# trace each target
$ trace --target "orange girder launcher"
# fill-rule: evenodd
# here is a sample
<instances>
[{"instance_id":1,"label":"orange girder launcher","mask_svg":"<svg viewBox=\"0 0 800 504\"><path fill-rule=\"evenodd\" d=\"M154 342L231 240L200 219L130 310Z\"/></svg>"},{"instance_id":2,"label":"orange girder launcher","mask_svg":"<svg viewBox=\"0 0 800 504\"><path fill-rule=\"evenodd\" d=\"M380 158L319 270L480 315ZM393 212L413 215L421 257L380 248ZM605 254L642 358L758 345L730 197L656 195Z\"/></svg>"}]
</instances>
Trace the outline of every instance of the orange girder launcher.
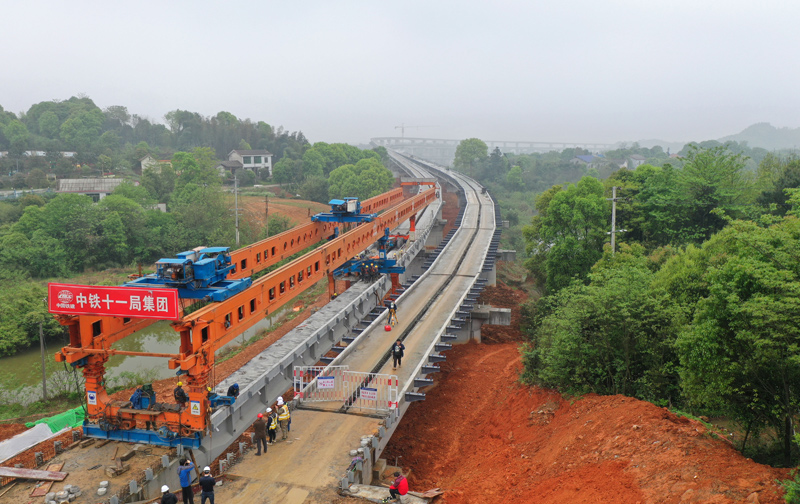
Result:
<instances>
[{"instance_id":1,"label":"orange girder launcher","mask_svg":"<svg viewBox=\"0 0 800 504\"><path fill-rule=\"evenodd\" d=\"M366 249L381 237L385 228L393 228L410 218L437 198L436 189L428 189L403 201L403 189L399 188L362 202L362 214L385 210L371 222L360 224L285 265L255 280L249 288L223 301L209 304L172 322L173 328L180 333L180 347L176 354L157 354L114 350L112 344L155 322L146 318L102 316L89 314L75 315L55 315L59 322L69 328L70 343L56 354L55 359L82 368L86 381L88 417L84 430L86 436L171 446L198 447L210 423L210 410L207 389L211 382L216 351L266 317L272 314L319 280L331 278L334 270ZM110 356L116 354L166 357L169 365L181 377L189 399L186 408L172 403L157 403L149 409L133 409L128 401L114 401L108 396L104 382L105 364ZM231 258L237 267L230 276L240 278L259 272L296 253L327 239L333 232L334 223L315 222L302 225L234 252Z\"/></svg>"}]
</instances>

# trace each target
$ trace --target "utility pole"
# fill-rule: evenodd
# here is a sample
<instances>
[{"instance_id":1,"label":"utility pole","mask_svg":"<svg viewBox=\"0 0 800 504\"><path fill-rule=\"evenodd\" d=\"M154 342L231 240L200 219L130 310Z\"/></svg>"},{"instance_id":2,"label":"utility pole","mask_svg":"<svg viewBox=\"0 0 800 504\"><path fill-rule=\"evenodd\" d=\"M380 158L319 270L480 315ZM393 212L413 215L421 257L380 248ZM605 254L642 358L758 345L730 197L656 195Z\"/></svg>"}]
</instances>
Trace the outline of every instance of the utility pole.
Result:
<instances>
[{"instance_id":1,"label":"utility pole","mask_svg":"<svg viewBox=\"0 0 800 504\"><path fill-rule=\"evenodd\" d=\"M43 400L47 400L46 378L45 359L45 353L43 333L43 324L40 320L39 325L39 332L41 355L42 377Z\"/></svg>"},{"instance_id":2,"label":"utility pole","mask_svg":"<svg viewBox=\"0 0 800 504\"><path fill-rule=\"evenodd\" d=\"M611 234L611 243L612 255L616 254L615 253L615 237L616 233L620 232L624 232L628 231L624 229L616 230L616 205L617 197L616 195L617 187L613 185L612 190L612 198L606 198L607 200L612 201L612 217L611 232L606 234Z\"/></svg>"},{"instance_id":3,"label":"utility pole","mask_svg":"<svg viewBox=\"0 0 800 504\"><path fill-rule=\"evenodd\" d=\"M265 238L269 237L268 221L269 217L269 197L267 193L265 196L265 220L266 218L265 225Z\"/></svg>"},{"instance_id":4,"label":"utility pole","mask_svg":"<svg viewBox=\"0 0 800 504\"><path fill-rule=\"evenodd\" d=\"M239 223L239 218L238 195L238 179L235 174L234 181L235 208L235 242L238 249L240 244Z\"/></svg>"}]
</instances>

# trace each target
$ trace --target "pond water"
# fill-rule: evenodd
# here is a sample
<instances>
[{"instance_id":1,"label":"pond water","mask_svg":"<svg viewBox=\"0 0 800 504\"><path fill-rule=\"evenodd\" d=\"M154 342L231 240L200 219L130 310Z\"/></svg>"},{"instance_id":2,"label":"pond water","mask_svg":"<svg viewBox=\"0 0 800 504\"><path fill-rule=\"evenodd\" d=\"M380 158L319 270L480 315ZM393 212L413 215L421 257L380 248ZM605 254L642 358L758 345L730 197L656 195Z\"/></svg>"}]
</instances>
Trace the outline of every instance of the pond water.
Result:
<instances>
[{"instance_id":1,"label":"pond water","mask_svg":"<svg viewBox=\"0 0 800 504\"><path fill-rule=\"evenodd\" d=\"M112 347L120 350L158 353L178 353L180 342L180 335L165 321L159 321L144 329L115 343ZM0 383L15 387L41 384L41 353L38 345L33 348L9 357L0 358ZM107 373L106 378L111 379L118 377L124 372L147 373L152 380L158 380L175 376L175 371L168 368L168 358L134 356L112 356L106 366ZM62 341L48 341L45 349L46 367L47 371L64 370L64 364L55 362L54 353L68 342L66 338Z\"/></svg>"}]
</instances>

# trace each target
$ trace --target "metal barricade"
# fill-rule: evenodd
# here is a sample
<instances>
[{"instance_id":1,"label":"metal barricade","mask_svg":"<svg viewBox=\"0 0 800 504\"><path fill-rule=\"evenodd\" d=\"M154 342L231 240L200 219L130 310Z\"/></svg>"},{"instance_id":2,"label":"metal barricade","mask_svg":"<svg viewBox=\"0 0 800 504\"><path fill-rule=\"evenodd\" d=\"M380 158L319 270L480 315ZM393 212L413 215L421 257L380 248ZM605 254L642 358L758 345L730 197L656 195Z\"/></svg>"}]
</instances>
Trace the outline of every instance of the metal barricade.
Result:
<instances>
[{"instance_id":1,"label":"metal barricade","mask_svg":"<svg viewBox=\"0 0 800 504\"><path fill-rule=\"evenodd\" d=\"M328 402L335 401L340 403L346 409L368 410L378 412L386 412L398 407L398 377L394 375L349 371L349 366L294 366L294 385L295 397L299 403Z\"/></svg>"},{"instance_id":2,"label":"metal barricade","mask_svg":"<svg viewBox=\"0 0 800 504\"><path fill-rule=\"evenodd\" d=\"M345 385L346 379L344 374L348 372L349 366L294 366L294 385L295 397L300 402L319 402L336 401L340 402L345 400L347 392Z\"/></svg>"},{"instance_id":3,"label":"metal barricade","mask_svg":"<svg viewBox=\"0 0 800 504\"><path fill-rule=\"evenodd\" d=\"M347 409L369 410L379 412L385 412L397 408L398 386L398 377L394 375L349 371L345 375L345 387L349 390L344 405Z\"/></svg>"}]
</instances>

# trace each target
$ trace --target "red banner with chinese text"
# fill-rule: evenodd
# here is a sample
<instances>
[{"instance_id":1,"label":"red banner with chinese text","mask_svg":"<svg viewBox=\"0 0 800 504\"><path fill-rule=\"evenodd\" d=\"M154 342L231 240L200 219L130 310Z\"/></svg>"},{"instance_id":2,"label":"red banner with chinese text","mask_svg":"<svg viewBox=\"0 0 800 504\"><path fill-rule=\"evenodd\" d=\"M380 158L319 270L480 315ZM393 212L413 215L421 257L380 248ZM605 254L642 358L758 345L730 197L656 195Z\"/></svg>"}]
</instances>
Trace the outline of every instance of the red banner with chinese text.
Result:
<instances>
[{"instance_id":1,"label":"red banner with chinese text","mask_svg":"<svg viewBox=\"0 0 800 504\"><path fill-rule=\"evenodd\" d=\"M48 307L50 312L71 315L90 315L153 319L180 320L180 309L179 298L177 289L98 286L93 286L50 283L48 287Z\"/></svg>"}]
</instances>

